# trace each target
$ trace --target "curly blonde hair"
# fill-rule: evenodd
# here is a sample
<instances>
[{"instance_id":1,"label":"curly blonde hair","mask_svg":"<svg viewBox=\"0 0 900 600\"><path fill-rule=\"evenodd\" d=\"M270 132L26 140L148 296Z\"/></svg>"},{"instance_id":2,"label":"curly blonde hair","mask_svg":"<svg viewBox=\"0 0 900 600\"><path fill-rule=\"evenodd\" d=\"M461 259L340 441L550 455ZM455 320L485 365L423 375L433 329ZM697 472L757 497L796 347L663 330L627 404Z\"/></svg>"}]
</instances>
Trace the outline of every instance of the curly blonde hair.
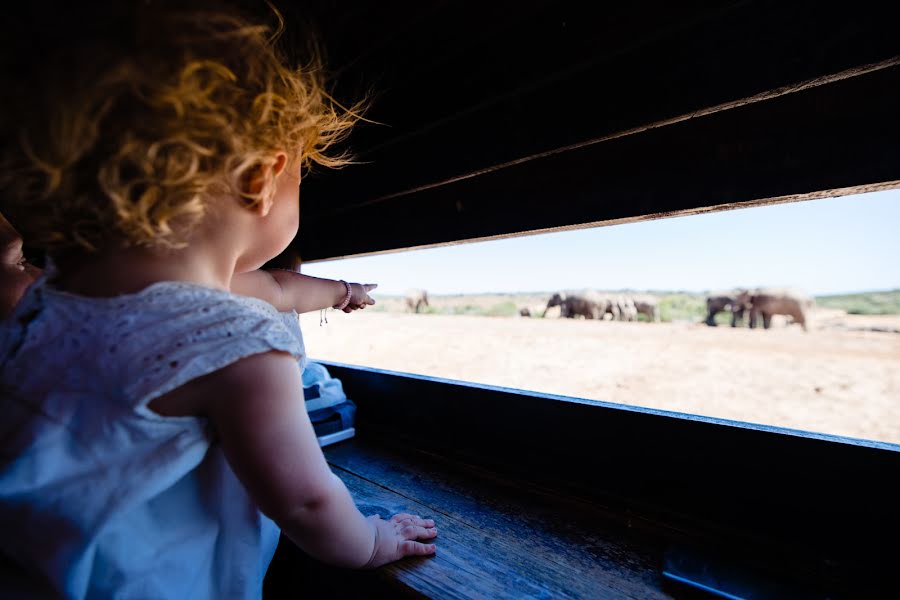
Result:
<instances>
[{"instance_id":1,"label":"curly blonde hair","mask_svg":"<svg viewBox=\"0 0 900 600\"><path fill-rule=\"evenodd\" d=\"M116 244L166 248L182 247L191 228L203 219L213 198L230 197L252 206L274 192L271 177L257 194L248 192L247 180L263 165L271 164L278 150L301 156L303 166L340 167L348 162L348 155L328 151L346 136L362 110L361 104L345 110L325 90L321 68L316 60L299 69L289 67L275 43L283 28L280 14L272 7L276 25L266 26L218 3L184 9L153 2L124 2L127 6L88 26L76 45L70 44L45 57L31 87L19 81L20 95L27 99L10 127L18 142L4 153L2 207L32 246L54 253L97 250Z\"/></svg>"}]
</instances>

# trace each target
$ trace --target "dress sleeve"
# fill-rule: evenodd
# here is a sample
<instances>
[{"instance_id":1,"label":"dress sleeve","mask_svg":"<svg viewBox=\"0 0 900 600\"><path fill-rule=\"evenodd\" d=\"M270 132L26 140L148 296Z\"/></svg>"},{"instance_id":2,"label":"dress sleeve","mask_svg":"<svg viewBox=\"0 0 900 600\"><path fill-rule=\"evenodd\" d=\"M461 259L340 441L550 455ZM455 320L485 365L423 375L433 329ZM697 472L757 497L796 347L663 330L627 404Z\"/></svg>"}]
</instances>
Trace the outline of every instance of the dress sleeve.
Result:
<instances>
[{"instance_id":1,"label":"dress sleeve","mask_svg":"<svg viewBox=\"0 0 900 600\"><path fill-rule=\"evenodd\" d=\"M142 319L146 325L135 334L141 338L140 346L132 352L128 362L123 388L126 398L139 413L153 412L145 407L150 401L175 389L194 379L210 374L248 356L273 351L289 353L299 362L305 354L301 342L286 326L282 317L274 308L260 301L239 296L221 294L195 298L174 310L170 307L159 312L158 318Z\"/></svg>"}]
</instances>

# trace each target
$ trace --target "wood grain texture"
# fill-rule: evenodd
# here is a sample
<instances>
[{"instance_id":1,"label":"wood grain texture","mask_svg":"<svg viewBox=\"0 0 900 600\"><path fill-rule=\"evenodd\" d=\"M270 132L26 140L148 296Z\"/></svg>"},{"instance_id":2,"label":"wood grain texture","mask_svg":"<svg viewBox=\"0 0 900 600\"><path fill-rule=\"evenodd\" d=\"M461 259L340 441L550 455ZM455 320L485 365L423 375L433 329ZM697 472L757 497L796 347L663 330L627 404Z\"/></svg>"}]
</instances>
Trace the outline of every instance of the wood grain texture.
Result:
<instances>
[{"instance_id":1,"label":"wood grain texture","mask_svg":"<svg viewBox=\"0 0 900 600\"><path fill-rule=\"evenodd\" d=\"M435 519L439 532L437 556L398 562L383 569L389 576L432 598L665 598L658 566L665 541L631 529L627 525L589 504L494 479L448 470L444 464L420 455L408 460L397 453L356 440L329 448L325 454L336 473L343 479L365 514L389 515L408 511Z\"/></svg>"},{"instance_id":2,"label":"wood grain texture","mask_svg":"<svg viewBox=\"0 0 900 600\"><path fill-rule=\"evenodd\" d=\"M895 66L900 58L900 39L893 33L895 7L881 2L834 7L810 0L786 3L773 0L621 3L547 2L477 4L440 1L345 6L328 0L285 6L289 24L307 17L319 24L331 67L337 72L337 96L348 100L370 90L373 103L368 116L378 124L361 123L349 142L360 163L339 172L317 172L304 181L302 229L294 244L306 261L601 223L787 197L795 198L897 181L897 82L871 76ZM302 36L287 39L289 48L304 44Z\"/></svg>"},{"instance_id":3,"label":"wood grain texture","mask_svg":"<svg viewBox=\"0 0 900 600\"><path fill-rule=\"evenodd\" d=\"M831 191L900 181L900 118L895 108L900 102L900 67L894 66L794 93L550 155L409 194L386 197L344 209L341 200L316 206L316 199L305 204L298 244L304 261L571 227L608 224L641 217L657 217L708 210L717 206L749 206L774 199L800 199ZM334 199L349 197L335 192Z\"/></svg>"},{"instance_id":4,"label":"wood grain texture","mask_svg":"<svg viewBox=\"0 0 900 600\"><path fill-rule=\"evenodd\" d=\"M439 531L436 556L405 559L374 571L351 571L328 566L311 559L284 537L266 579L265 598L270 599L302 597L372 599L390 597L467 599L548 598L696 598L692 590L661 576L663 568L671 568L671 558L690 548L696 566L708 574L706 578L732 588L736 585L749 597L773 597L765 590L790 590L790 594L775 597L816 598L867 597L868 588L855 586L849 596L814 580L789 578L761 560L748 559L690 533L649 523L626 511L617 511L577 498L497 476L480 469L421 452L400 451L358 438L326 448L325 454L333 470L344 481L364 514L390 515L405 511L436 520Z\"/></svg>"},{"instance_id":5,"label":"wood grain texture","mask_svg":"<svg viewBox=\"0 0 900 600\"><path fill-rule=\"evenodd\" d=\"M697 117L710 107L790 92L799 82L826 80L834 74L900 55L900 45L891 31L890 7L833 7L805 0L789 3L761 0L738 2L696 2L586 3L570 2L493 2L488 6L427 2L401 8L385 6L349 14L321 10L330 61L340 72L339 84L347 89L364 80L376 93L369 117L384 125L363 125L354 134L351 145L364 164L328 179L325 210L429 185L526 157L687 115ZM313 178L309 195L316 196Z\"/></svg>"}]
</instances>

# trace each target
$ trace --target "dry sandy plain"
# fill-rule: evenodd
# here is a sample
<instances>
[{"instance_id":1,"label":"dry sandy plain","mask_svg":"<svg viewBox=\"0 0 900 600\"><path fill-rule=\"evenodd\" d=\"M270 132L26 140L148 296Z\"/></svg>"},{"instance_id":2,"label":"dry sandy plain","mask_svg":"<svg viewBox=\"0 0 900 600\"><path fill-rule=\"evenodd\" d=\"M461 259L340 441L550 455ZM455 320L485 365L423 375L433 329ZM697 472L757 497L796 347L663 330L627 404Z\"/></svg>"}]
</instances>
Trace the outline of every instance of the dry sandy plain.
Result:
<instances>
[{"instance_id":1,"label":"dry sandy plain","mask_svg":"<svg viewBox=\"0 0 900 600\"><path fill-rule=\"evenodd\" d=\"M696 323L634 323L546 318L459 316L366 311L347 314L329 311L327 324L320 326L318 312L300 317L310 357L319 359L536 391L900 444L900 316L862 317L822 309L816 316L816 328L810 332L782 324L769 330L722 327L712 328Z\"/></svg>"}]
</instances>

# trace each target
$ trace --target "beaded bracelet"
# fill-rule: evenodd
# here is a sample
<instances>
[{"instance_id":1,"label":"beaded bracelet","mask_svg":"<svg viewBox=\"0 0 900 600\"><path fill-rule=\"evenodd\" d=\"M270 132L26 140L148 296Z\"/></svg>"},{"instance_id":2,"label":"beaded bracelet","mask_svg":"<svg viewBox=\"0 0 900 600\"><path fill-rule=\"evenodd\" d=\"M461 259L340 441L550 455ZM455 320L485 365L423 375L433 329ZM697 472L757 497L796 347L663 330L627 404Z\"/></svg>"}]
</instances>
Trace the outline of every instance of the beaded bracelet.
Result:
<instances>
[{"instance_id":1,"label":"beaded bracelet","mask_svg":"<svg viewBox=\"0 0 900 600\"><path fill-rule=\"evenodd\" d=\"M333 308L337 310L342 310L348 306L350 302L352 294L352 289L350 284L346 281L340 280L341 284L342 282L346 288L346 294L342 301L338 304L334 305Z\"/></svg>"}]
</instances>

